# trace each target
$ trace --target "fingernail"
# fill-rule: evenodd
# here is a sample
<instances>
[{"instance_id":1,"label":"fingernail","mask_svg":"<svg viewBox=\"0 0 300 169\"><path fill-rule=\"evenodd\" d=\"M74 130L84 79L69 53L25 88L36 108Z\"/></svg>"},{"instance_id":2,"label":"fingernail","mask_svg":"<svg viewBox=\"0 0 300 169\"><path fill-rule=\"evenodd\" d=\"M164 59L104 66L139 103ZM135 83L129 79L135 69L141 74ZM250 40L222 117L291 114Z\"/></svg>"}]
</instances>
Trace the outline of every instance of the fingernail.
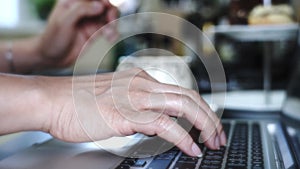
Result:
<instances>
[{"instance_id":1,"label":"fingernail","mask_svg":"<svg viewBox=\"0 0 300 169\"><path fill-rule=\"evenodd\" d=\"M216 136L215 141L215 147L218 149L220 149L220 137L218 136Z\"/></svg>"},{"instance_id":2,"label":"fingernail","mask_svg":"<svg viewBox=\"0 0 300 169\"><path fill-rule=\"evenodd\" d=\"M224 146L226 146L226 144L227 140L226 135L224 131L223 130L220 136L221 140L221 144Z\"/></svg>"},{"instance_id":3,"label":"fingernail","mask_svg":"<svg viewBox=\"0 0 300 169\"><path fill-rule=\"evenodd\" d=\"M195 156L199 157L199 158L203 156L203 155L199 147L194 143L193 142L192 149L192 150Z\"/></svg>"}]
</instances>

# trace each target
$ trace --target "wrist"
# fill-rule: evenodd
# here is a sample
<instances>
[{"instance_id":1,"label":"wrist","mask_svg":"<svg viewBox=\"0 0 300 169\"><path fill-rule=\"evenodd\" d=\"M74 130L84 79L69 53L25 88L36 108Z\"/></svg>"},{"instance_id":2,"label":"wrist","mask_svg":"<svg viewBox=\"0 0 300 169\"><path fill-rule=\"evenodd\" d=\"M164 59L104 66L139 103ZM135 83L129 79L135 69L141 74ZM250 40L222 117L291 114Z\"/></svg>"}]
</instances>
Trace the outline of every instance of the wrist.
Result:
<instances>
[{"instance_id":1,"label":"wrist","mask_svg":"<svg viewBox=\"0 0 300 169\"><path fill-rule=\"evenodd\" d=\"M42 35L41 35L34 37L32 40L32 52L34 57L35 55L35 63L34 68L35 66L36 70L47 69L45 68L53 67L54 62L49 58L47 57L47 53L44 52L47 51L43 48L45 48L43 43L43 39Z\"/></svg>"},{"instance_id":2,"label":"wrist","mask_svg":"<svg viewBox=\"0 0 300 169\"><path fill-rule=\"evenodd\" d=\"M53 128L57 128L57 126L61 125L57 122L59 122L59 118L61 118L61 113L65 107L65 102L72 98L72 78L66 77L54 77L38 76L34 78L36 78L38 83L37 84L39 89L38 92L38 97L39 101L42 101L41 107L37 107L38 110L42 110L43 114L41 118L40 116L42 122L40 126L40 130L50 133Z\"/></svg>"},{"instance_id":3,"label":"wrist","mask_svg":"<svg viewBox=\"0 0 300 169\"><path fill-rule=\"evenodd\" d=\"M26 105L29 105L27 111L26 109L26 114L32 119L28 119L24 122L31 120L30 124L32 124L29 129L30 130L34 130L48 132L51 124L52 114L52 108L51 99L48 95L47 89L47 85L48 82L46 81L47 77L37 76L34 76L30 77L24 77L29 80L26 86L29 86L24 89L26 91L23 96L23 100L26 100Z\"/></svg>"},{"instance_id":4,"label":"wrist","mask_svg":"<svg viewBox=\"0 0 300 169\"><path fill-rule=\"evenodd\" d=\"M44 67L42 58L41 57L41 51L39 47L39 43L40 43L39 37L32 37L34 38L29 38L12 42L11 49L11 54L13 57L14 73L29 73L33 71L38 70Z\"/></svg>"},{"instance_id":5,"label":"wrist","mask_svg":"<svg viewBox=\"0 0 300 169\"><path fill-rule=\"evenodd\" d=\"M47 86L52 84L46 84L48 83L47 78L48 80L48 77L36 76L31 79L33 82L35 87L31 98L31 102L33 105L33 111L35 115L36 124L35 129L41 131L48 132L51 126L52 116L53 115L52 110L53 105L52 104L51 100L51 96L49 96L47 91L49 87Z\"/></svg>"}]
</instances>

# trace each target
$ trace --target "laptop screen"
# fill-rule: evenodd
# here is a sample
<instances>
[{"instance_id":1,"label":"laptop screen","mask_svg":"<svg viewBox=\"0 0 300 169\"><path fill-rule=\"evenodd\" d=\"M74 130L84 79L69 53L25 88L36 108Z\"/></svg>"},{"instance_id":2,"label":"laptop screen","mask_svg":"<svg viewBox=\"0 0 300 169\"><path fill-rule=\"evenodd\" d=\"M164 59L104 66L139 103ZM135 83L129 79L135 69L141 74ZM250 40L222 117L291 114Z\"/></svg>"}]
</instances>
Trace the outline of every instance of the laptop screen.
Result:
<instances>
[{"instance_id":1,"label":"laptop screen","mask_svg":"<svg viewBox=\"0 0 300 169\"><path fill-rule=\"evenodd\" d=\"M287 97L283 105L282 112L287 118L284 119L286 126L288 136L289 135L292 148L298 164L300 164L300 128L299 124L300 120L300 67L298 63L298 66L293 76L292 77L288 87L287 93Z\"/></svg>"},{"instance_id":2,"label":"laptop screen","mask_svg":"<svg viewBox=\"0 0 300 169\"><path fill-rule=\"evenodd\" d=\"M298 120L300 121L300 82L300 68L298 68L292 78L287 91L287 97L285 102L283 105L283 114L284 114L293 119Z\"/></svg>"}]
</instances>

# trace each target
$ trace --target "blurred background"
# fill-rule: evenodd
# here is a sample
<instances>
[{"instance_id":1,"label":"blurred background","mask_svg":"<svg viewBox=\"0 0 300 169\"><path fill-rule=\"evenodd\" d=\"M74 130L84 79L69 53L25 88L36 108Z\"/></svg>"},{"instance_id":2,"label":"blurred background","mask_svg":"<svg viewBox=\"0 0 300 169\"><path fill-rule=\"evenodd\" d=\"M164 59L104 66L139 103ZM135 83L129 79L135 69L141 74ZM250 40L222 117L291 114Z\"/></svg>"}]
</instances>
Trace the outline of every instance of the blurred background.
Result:
<instances>
[{"instance_id":1,"label":"blurred background","mask_svg":"<svg viewBox=\"0 0 300 169\"><path fill-rule=\"evenodd\" d=\"M162 12L178 16L187 20L204 32L205 37L191 33L188 29L170 22L170 27L162 29L169 32L189 35L194 47L208 59L217 53L224 67L226 76L226 84L212 84L210 80L205 67L202 62L191 49L181 42L173 38L156 34L141 34L124 39L112 48L99 67L99 72L108 72L116 70L119 60L134 53L144 51L142 49L157 48L183 58L189 58L188 63L195 78L198 89L204 99L210 100L211 85L216 89L227 89L226 103L224 107L228 109L249 109L273 111L281 110L286 94L296 97L296 101L291 100L293 106L290 112L299 112L299 79L295 81L288 94L285 89L289 86L291 77L296 76L300 77L300 41L299 36L300 0L108 0L120 10L120 17L140 12ZM46 26L48 17L56 1L52 0L0 0L0 41L29 37L41 34ZM47 134L36 135L34 132L25 135L13 134L6 137L2 136L0 142L0 160L19 150L31 145L38 140L42 142L50 138ZM121 35L134 29L141 30L149 30L149 20L145 19L119 23L118 28ZM89 68L96 64L94 57L98 57L98 53L88 53L87 59L77 65L83 74L89 74ZM72 74L73 67L61 70L52 70L44 72L33 72L37 74L50 75L68 75ZM112 43L100 38L96 45L104 47L110 47ZM170 63L173 72L184 72L180 67ZM300 117L298 113L290 117ZM186 78L183 74L182 78Z\"/></svg>"},{"instance_id":2,"label":"blurred background","mask_svg":"<svg viewBox=\"0 0 300 169\"><path fill-rule=\"evenodd\" d=\"M119 8L121 16L132 14L139 12L162 12L172 14L186 19L202 30L213 44L213 47L209 42L203 41L194 43L208 56L214 52L214 47L217 51L225 69L227 80L227 88L229 91L242 90L248 90L269 88L273 90L281 90L286 88L293 71L298 64L299 56L298 19L300 15L300 2L297 0L254 0L250 1L234 0L124 0L110 0L111 3ZM47 22L47 18L56 0L0 0L0 40L32 36L42 32ZM194 58L190 66L196 78L200 92L205 93L210 91L210 83L205 68L195 54L183 44L175 39L161 35L145 34L140 35L128 38L119 43L110 51L108 59L99 67L104 71L111 71L115 70L118 60L122 56L126 56L143 49L150 48L158 48L167 50L179 56L190 56ZM133 25L147 28L147 20L140 21L131 21L134 23L123 23L119 25L119 29L120 33L130 31ZM261 36L256 39L255 36L250 38L244 37L249 31L259 36L262 31L267 31L270 29L276 37L267 37ZM187 31L179 25L165 29L171 31ZM259 29L252 29L258 25L262 25L263 30ZM109 42L101 41L102 45L109 45ZM265 83L266 79L270 81L270 85ZM232 36L232 34L239 35L241 36ZM266 78L268 73L271 77ZM266 57L271 59L266 61Z\"/></svg>"},{"instance_id":3,"label":"blurred background","mask_svg":"<svg viewBox=\"0 0 300 169\"><path fill-rule=\"evenodd\" d=\"M227 94L226 108L248 109L252 106L265 110L279 110L286 95L286 89L295 70L299 69L300 45L299 35L300 1L296 0L183 0L109 0L112 4L119 8L120 16L124 16L140 12L163 12L181 17L189 21L204 32L206 38L189 37L195 46L199 50L208 58L217 52L225 69ZM162 49L181 57L190 56L189 65L196 79L199 91L205 99L209 99L204 95L210 93L212 87L223 89L225 84L211 84L206 70L200 59L183 43L170 37L155 34L140 34L123 40L111 49L104 61L99 67L99 72L107 72L116 70L120 58L148 48L155 48ZM46 26L48 16L56 1L52 0L0 0L0 40L16 39L34 36L42 33ZM134 20L124 23L120 23L118 27L120 34L125 34L133 29L148 29L150 21L146 18L142 20ZM88 73L89 65L94 64L97 59L97 53L89 53L89 59L80 64L80 68L83 73ZM51 70L44 72L34 72L38 74L53 75L71 75L72 68L61 70ZM180 25L171 24L164 30L169 32L187 34L188 30ZM4 144L2 150L2 158L12 152L11 147ZM105 39L99 39L97 46L112 46ZM18 136L14 134L7 137L2 137L2 143L6 143L10 139ZM298 95L299 81L292 88L296 89L291 94ZM26 139L20 139L24 145L24 140L34 137L25 135ZM178 67L174 66L178 71L182 71ZM22 145L17 142L13 145ZM297 105L297 113L299 109Z\"/></svg>"}]
</instances>

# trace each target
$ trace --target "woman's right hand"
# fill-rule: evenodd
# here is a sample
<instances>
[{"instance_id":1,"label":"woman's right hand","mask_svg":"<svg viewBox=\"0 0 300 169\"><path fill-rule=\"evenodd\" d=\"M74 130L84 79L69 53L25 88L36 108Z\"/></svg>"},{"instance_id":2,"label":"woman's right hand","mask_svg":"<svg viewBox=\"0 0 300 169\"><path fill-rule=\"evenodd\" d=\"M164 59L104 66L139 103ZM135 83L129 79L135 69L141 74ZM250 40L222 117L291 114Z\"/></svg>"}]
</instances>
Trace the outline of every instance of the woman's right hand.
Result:
<instances>
[{"instance_id":1,"label":"woman's right hand","mask_svg":"<svg viewBox=\"0 0 300 169\"><path fill-rule=\"evenodd\" d=\"M226 145L226 137L219 119L200 96L197 92L176 86L159 83L144 71L140 69L134 69L126 71L104 74L93 76L88 76L76 77L72 82L72 78L42 78L41 88L45 89L45 94L51 107L45 107L44 111L48 112L46 127L46 131L59 139L70 142L80 142L97 141L115 136L124 136L131 135L135 133L142 133L148 135L156 135L176 145L184 152L192 156L197 156L201 154L200 150L193 140L184 129L169 117L183 117L189 120L198 129L202 131L202 138L205 142L205 145L212 149L218 149L220 145Z\"/></svg>"}]
</instances>

